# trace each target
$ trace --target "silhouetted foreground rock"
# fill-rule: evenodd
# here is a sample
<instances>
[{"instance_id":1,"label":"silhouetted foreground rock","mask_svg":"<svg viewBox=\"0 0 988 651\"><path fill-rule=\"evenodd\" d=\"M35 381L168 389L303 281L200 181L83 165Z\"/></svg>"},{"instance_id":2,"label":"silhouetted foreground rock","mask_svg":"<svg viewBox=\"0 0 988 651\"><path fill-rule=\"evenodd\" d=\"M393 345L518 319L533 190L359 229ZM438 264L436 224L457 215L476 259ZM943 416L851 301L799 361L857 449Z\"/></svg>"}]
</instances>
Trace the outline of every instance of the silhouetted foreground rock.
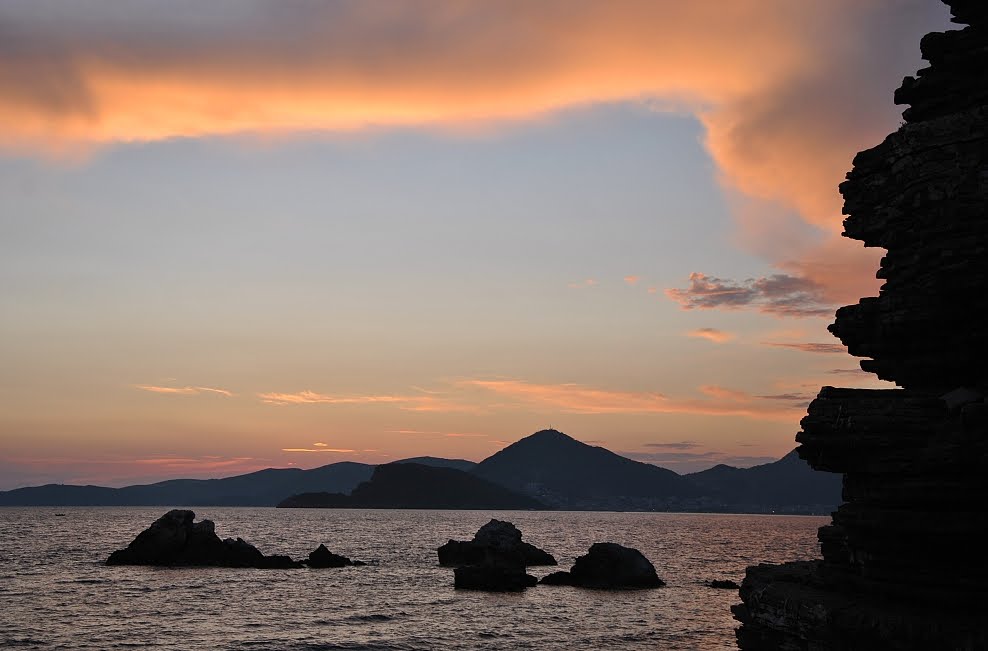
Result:
<instances>
[{"instance_id":1,"label":"silhouetted foreground rock","mask_svg":"<svg viewBox=\"0 0 988 651\"><path fill-rule=\"evenodd\" d=\"M349 566L362 566L367 564L362 561L355 561L343 556L332 553L321 543L318 548L310 553L305 564L311 568L333 568Z\"/></svg>"},{"instance_id":2,"label":"silhouetted foreground rock","mask_svg":"<svg viewBox=\"0 0 988 651\"><path fill-rule=\"evenodd\" d=\"M214 523L207 519L194 524L195 513L188 510L171 510L146 528L125 549L114 551L106 561L107 565L201 566L241 567L246 568L297 568L303 565L286 556L265 556L253 546L239 538L222 540L215 534Z\"/></svg>"},{"instance_id":3,"label":"silhouetted foreground rock","mask_svg":"<svg viewBox=\"0 0 988 651\"><path fill-rule=\"evenodd\" d=\"M307 562L296 561L287 556L279 555L266 556L242 539L220 539L215 533L214 523L208 519L194 523L195 513L189 510L171 510L140 533L125 549L114 551L107 560L105 565L198 566L274 569L300 568L306 565L314 568L339 567L365 564L332 553L323 544L310 553Z\"/></svg>"},{"instance_id":4,"label":"silhouetted foreground rock","mask_svg":"<svg viewBox=\"0 0 988 651\"><path fill-rule=\"evenodd\" d=\"M666 585L657 575L654 567L650 561L637 550L614 543L595 543L590 548L588 554L578 557L569 572L555 572L543 578L542 583L548 585L569 585L578 587L598 589L640 589L661 587Z\"/></svg>"},{"instance_id":5,"label":"silhouetted foreground rock","mask_svg":"<svg viewBox=\"0 0 988 651\"><path fill-rule=\"evenodd\" d=\"M493 519L479 529L472 541L459 541L451 540L437 549L440 565L453 567L495 562L505 565L515 565L520 567L546 565L556 565L557 561L552 555L522 540L522 534L512 523Z\"/></svg>"},{"instance_id":6,"label":"silhouetted foreground rock","mask_svg":"<svg viewBox=\"0 0 988 651\"><path fill-rule=\"evenodd\" d=\"M955 21L971 24L962 30L927 34L920 47L931 66L904 80L895 103L908 103L903 125L876 147L858 154L841 190L845 200L845 236L888 250L877 275L886 281L878 295L840 309L830 329L861 361L861 368L903 387L892 391L824 387L801 423L798 453L816 469L843 473L843 503L818 534L823 560L750 567L739 591L744 603L734 607L740 646L745 649L987 649L988 637L983 608L988 601L988 519L985 507L988 491L988 289L988 1L948 0Z\"/></svg>"},{"instance_id":7,"label":"silhouetted foreground rock","mask_svg":"<svg viewBox=\"0 0 988 651\"><path fill-rule=\"evenodd\" d=\"M479 529L471 541L459 541L451 540L437 549L440 565L454 566L454 586L458 589L468 589L490 591L519 591L537 584L538 580L525 572L526 567L532 565L555 565L556 561L551 555L521 540L522 534L512 523L493 519Z\"/></svg>"}]
</instances>

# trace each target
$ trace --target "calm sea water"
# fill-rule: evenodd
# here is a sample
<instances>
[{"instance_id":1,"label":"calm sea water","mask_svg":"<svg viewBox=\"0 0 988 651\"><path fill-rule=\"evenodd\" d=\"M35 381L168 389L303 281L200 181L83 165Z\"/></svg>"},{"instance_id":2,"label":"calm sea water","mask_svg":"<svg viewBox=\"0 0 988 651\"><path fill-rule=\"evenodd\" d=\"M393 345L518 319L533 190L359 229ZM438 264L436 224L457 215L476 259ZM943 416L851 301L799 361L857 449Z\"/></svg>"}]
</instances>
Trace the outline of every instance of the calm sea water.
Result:
<instances>
[{"instance_id":1,"label":"calm sea water","mask_svg":"<svg viewBox=\"0 0 988 651\"><path fill-rule=\"evenodd\" d=\"M197 517L215 520L220 537L241 536L266 552L302 557L322 542L335 552L377 564L366 567L312 570L181 569L103 566L101 562L168 509L162 508L0 508L0 647L31 649L121 649L126 648L264 650L397 649L734 649L734 626L728 607L738 601L736 592L707 588L703 583L714 578L741 580L745 565L817 556L816 529L826 521L821 517L575 512L289 510L199 507ZM601 592L540 585L520 594L492 594L453 590L452 570L438 567L435 548L450 538L467 539L491 517L510 520L522 530L525 539L554 554L564 570L595 541L613 541L639 548L653 563L668 587L651 591ZM531 568L530 572L541 577L553 568Z\"/></svg>"}]
</instances>

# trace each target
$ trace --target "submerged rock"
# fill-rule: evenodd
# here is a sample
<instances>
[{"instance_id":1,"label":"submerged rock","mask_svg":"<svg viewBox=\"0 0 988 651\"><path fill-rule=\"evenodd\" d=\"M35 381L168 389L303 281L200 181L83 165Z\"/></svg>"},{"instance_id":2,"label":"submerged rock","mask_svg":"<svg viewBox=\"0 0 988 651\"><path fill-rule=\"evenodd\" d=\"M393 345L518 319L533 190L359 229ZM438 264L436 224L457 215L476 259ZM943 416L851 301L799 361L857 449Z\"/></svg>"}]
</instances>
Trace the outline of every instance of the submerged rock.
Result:
<instances>
[{"instance_id":1,"label":"submerged rock","mask_svg":"<svg viewBox=\"0 0 988 651\"><path fill-rule=\"evenodd\" d=\"M590 548L588 554L578 557L569 572L555 572L543 578L542 583L548 585L569 585L579 587L597 589L642 589L662 587L666 584L659 578L652 563L637 550L614 543L595 543Z\"/></svg>"},{"instance_id":2,"label":"submerged rock","mask_svg":"<svg viewBox=\"0 0 988 651\"><path fill-rule=\"evenodd\" d=\"M718 589L724 589L737 590L741 587L737 583L732 580L713 580L707 583L707 587Z\"/></svg>"},{"instance_id":3,"label":"submerged rock","mask_svg":"<svg viewBox=\"0 0 988 651\"><path fill-rule=\"evenodd\" d=\"M522 567L544 565L557 565L555 558L550 554L522 540L522 534L512 523L493 519L479 529L472 541L461 541L451 540L437 549L440 565L453 567L482 564L491 560L504 565L517 565Z\"/></svg>"},{"instance_id":4,"label":"submerged rock","mask_svg":"<svg viewBox=\"0 0 988 651\"><path fill-rule=\"evenodd\" d=\"M454 569L454 588L459 589L465 589L495 592L520 591L537 584L539 580L525 572L524 566L498 564L494 562L477 565L462 566Z\"/></svg>"},{"instance_id":5,"label":"submerged rock","mask_svg":"<svg viewBox=\"0 0 988 651\"><path fill-rule=\"evenodd\" d=\"M570 572L564 571L557 571L544 576L539 582L540 584L549 585L572 585L572 578Z\"/></svg>"},{"instance_id":6,"label":"submerged rock","mask_svg":"<svg viewBox=\"0 0 988 651\"><path fill-rule=\"evenodd\" d=\"M208 566L258 568L300 568L302 564L282 555L266 556L241 538L221 540L215 533L214 523L207 519L194 524L195 513L188 510L171 510L146 528L125 549L114 551L106 561L106 565L196 566Z\"/></svg>"}]
</instances>

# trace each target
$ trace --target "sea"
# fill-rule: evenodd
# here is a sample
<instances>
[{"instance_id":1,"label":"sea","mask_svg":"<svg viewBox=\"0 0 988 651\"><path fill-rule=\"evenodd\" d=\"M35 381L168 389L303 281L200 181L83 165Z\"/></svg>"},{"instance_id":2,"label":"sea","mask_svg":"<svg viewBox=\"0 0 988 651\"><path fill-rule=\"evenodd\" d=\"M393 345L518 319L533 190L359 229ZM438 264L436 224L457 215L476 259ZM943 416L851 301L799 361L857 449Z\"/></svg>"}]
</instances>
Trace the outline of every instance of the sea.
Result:
<instances>
[{"instance_id":1,"label":"sea","mask_svg":"<svg viewBox=\"0 0 988 651\"><path fill-rule=\"evenodd\" d=\"M333 552L369 562L369 566L334 569L261 570L217 568L106 567L102 563L111 552L124 546L169 508L88 507L0 508L0 649L211 649L260 651L490 649L736 649L731 606L739 601L736 591L706 587L712 579L742 580L746 565L818 557L816 530L826 518L806 516L599 512L356 510L197 507L196 516L213 520L220 537L242 537L266 553L303 558L322 542ZM436 548L450 539L468 539L491 518L511 521L523 532L523 539L555 555L561 568L529 568L535 576L566 568L594 542L611 541L637 548L652 561L667 587L638 591L599 591L540 585L515 595L454 590L452 569L438 566Z\"/></svg>"}]
</instances>

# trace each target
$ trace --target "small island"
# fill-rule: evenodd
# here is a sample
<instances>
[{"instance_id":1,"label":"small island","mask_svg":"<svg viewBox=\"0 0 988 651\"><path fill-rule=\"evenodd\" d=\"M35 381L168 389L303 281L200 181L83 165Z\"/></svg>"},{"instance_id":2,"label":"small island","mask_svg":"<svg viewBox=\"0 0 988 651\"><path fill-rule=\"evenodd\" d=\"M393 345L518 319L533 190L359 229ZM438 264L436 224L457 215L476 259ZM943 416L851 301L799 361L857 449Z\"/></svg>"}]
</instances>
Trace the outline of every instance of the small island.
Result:
<instances>
[{"instance_id":1,"label":"small island","mask_svg":"<svg viewBox=\"0 0 988 651\"><path fill-rule=\"evenodd\" d=\"M324 492L305 493L289 497L279 503L278 508L387 508L410 509L469 509L542 510L548 508L537 500L466 472L453 468L429 466L413 463L391 463L376 467L369 481L359 484L350 495Z\"/></svg>"}]
</instances>

